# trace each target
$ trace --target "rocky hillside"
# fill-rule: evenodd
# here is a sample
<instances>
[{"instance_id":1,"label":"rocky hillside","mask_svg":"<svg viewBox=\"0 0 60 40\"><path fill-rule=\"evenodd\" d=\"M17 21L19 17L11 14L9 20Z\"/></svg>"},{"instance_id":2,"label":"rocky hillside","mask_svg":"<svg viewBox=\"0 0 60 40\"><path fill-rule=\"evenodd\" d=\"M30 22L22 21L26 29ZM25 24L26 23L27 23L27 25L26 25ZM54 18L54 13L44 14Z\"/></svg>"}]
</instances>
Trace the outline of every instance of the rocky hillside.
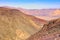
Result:
<instances>
[{"instance_id":1,"label":"rocky hillside","mask_svg":"<svg viewBox=\"0 0 60 40\"><path fill-rule=\"evenodd\" d=\"M58 19L49 21L49 23L45 24L41 30L27 39L28 40L60 40L60 18Z\"/></svg>"},{"instance_id":2,"label":"rocky hillside","mask_svg":"<svg viewBox=\"0 0 60 40\"><path fill-rule=\"evenodd\" d=\"M46 22L47 24L47 21L40 19L37 18L33 16L25 14L19 10L18 9L10 8L0 7L0 40L23 40L27 39L27 38L35 33L41 29Z\"/></svg>"}]
</instances>

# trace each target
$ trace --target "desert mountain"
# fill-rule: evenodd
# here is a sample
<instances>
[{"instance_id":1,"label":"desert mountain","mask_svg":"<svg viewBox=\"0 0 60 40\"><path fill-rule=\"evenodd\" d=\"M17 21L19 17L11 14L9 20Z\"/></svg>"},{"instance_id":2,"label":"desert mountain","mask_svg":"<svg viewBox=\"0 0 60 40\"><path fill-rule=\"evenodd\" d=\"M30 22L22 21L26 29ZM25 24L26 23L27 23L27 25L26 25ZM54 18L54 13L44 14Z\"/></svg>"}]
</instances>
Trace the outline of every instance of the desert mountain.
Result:
<instances>
[{"instance_id":1,"label":"desert mountain","mask_svg":"<svg viewBox=\"0 0 60 40\"><path fill-rule=\"evenodd\" d=\"M33 35L29 38L26 40L60 40L60 18L58 19L52 20L48 22L48 23L44 25L42 29L40 31Z\"/></svg>"},{"instance_id":2,"label":"desert mountain","mask_svg":"<svg viewBox=\"0 0 60 40\"><path fill-rule=\"evenodd\" d=\"M56 16L60 15L60 9L28 9L30 10L27 9L30 14L31 12L31 15L40 16Z\"/></svg>"},{"instance_id":3,"label":"desert mountain","mask_svg":"<svg viewBox=\"0 0 60 40\"><path fill-rule=\"evenodd\" d=\"M22 9L20 8L22 12L23 12L30 15L36 16L38 18L49 20L56 19L60 17L60 9Z\"/></svg>"},{"instance_id":4,"label":"desert mountain","mask_svg":"<svg viewBox=\"0 0 60 40\"><path fill-rule=\"evenodd\" d=\"M11 8L0 7L0 40L23 40L27 39L27 38L35 33L40 30L43 26L43 25L47 23L48 22L42 19L39 19L33 16L25 14L21 11L17 9Z\"/></svg>"}]
</instances>

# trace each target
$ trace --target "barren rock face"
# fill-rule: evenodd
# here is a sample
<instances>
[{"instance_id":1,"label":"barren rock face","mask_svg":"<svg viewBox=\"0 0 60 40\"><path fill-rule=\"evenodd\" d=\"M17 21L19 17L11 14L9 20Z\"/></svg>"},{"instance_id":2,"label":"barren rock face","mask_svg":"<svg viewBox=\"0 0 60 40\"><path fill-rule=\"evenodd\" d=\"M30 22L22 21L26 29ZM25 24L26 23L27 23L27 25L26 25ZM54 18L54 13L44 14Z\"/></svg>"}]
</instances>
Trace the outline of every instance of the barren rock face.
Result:
<instances>
[{"instance_id":1,"label":"barren rock face","mask_svg":"<svg viewBox=\"0 0 60 40\"><path fill-rule=\"evenodd\" d=\"M60 40L60 17L59 19L53 20L52 20L47 24L45 24L41 30L35 34L33 35L29 38L26 40Z\"/></svg>"}]
</instances>

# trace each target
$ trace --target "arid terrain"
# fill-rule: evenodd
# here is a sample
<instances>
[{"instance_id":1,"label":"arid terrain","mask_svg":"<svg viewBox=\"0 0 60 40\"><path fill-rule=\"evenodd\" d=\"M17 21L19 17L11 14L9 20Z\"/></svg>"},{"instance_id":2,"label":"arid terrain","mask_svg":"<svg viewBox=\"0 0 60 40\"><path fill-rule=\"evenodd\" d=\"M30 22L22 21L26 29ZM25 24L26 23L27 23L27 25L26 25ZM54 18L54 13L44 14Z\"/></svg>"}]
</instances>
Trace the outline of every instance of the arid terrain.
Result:
<instances>
[{"instance_id":1,"label":"arid terrain","mask_svg":"<svg viewBox=\"0 0 60 40\"><path fill-rule=\"evenodd\" d=\"M4 7L0 7L0 40L26 40L26 39L40 30L42 30L40 29L44 26L43 25L47 23L47 21L42 19L40 19L30 15L28 15L17 9L13 8Z\"/></svg>"},{"instance_id":2,"label":"arid terrain","mask_svg":"<svg viewBox=\"0 0 60 40\"><path fill-rule=\"evenodd\" d=\"M4 7L0 7L0 40L60 40L60 9L45 9L37 10L39 9L35 10L37 9L32 10L34 9L26 9L18 8Z\"/></svg>"},{"instance_id":3,"label":"arid terrain","mask_svg":"<svg viewBox=\"0 0 60 40\"><path fill-rule=\"evenodd\" d=\"M27 39L28 40L60 40L60 18L58 19L49 21L49 23L45 24L41 30Z\"/></svg>"},{"instance_id":4,"label":"arid terrain","mask_svg":"<svg viewBox=\"0 0 60 40\"><path fill-rule=\"evenodd\" d=\"M50 20L60 18L60 9L25 9L21 8L18 10L20 10L25 13L31 15L36 16L36 17L41 19Z\"/></svg>"}]
</instances>

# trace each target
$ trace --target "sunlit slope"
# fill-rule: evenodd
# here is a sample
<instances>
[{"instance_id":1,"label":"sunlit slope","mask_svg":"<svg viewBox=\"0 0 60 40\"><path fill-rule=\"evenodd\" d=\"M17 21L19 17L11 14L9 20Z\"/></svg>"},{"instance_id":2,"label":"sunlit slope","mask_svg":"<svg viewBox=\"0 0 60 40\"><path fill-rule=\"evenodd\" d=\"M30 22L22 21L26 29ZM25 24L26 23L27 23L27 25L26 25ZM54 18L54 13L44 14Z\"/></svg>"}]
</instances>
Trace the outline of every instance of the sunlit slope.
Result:
<instances>
[{"instance_id":1,"label":"sunlit slope","mask_svg":"<svg viewBox=\"0 0 60 40\"><path fill-rule=\"evenodd\" d=\"M43 24L44 24L47 22L44 20L36 18L33 16L27 15L21 12L20 10L8 8L0 7L0 40L25 40L26 39L31 35L40 30L43 26Z\"/></svg>"}]
</instances>

